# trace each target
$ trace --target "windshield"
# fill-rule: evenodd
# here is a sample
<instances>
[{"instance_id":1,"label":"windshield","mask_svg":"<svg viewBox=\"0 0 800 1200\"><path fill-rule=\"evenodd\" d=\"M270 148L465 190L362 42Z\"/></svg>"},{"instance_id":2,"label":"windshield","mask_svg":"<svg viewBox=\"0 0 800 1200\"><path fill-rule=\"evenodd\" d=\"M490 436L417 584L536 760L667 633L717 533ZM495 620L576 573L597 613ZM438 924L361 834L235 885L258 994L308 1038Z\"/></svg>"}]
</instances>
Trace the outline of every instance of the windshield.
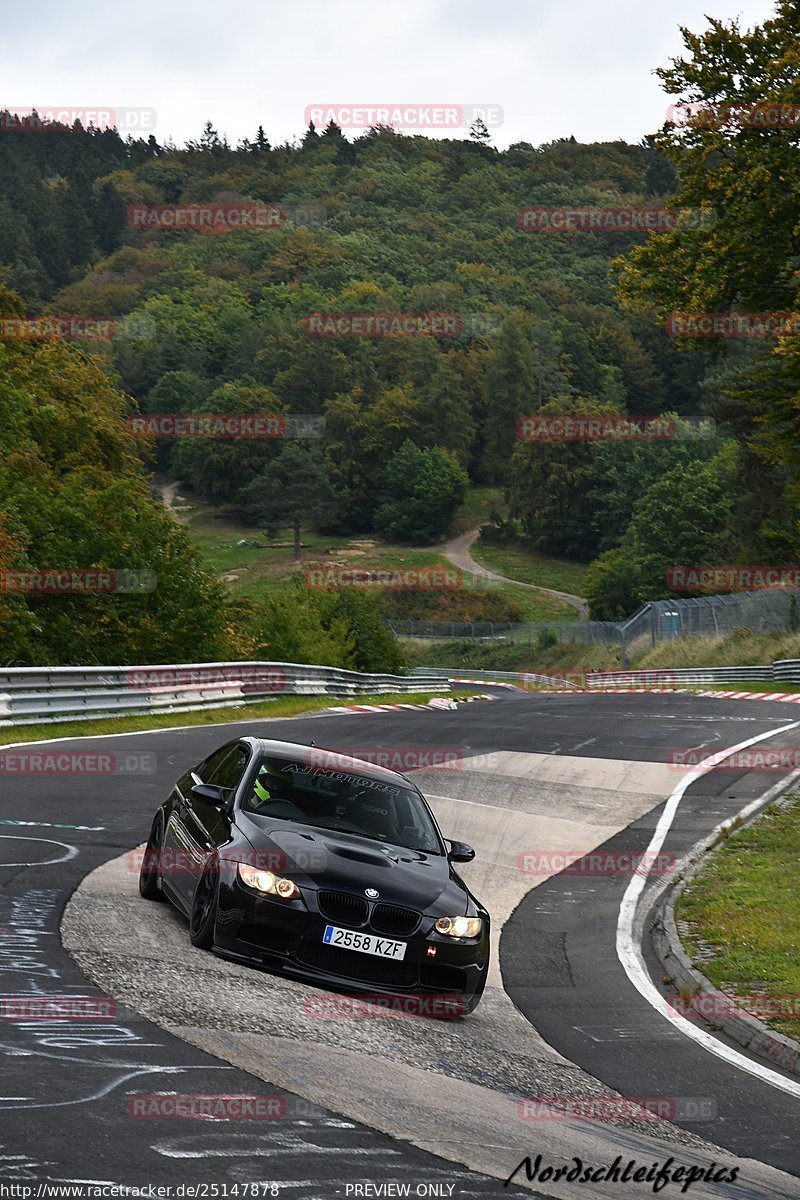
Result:
<instances>
[{"instance_id":1,"label":"windshield","mask_svg":"<svg viewBox=\"0 0 800 1200\"><path fill-rule=\"evenodd\" d=\"M255 778L242 803L244 811L274 819L295 822L316 828L351 833L381 842L437 855L444 854L444 848L422 798L411 788L341 770L330 770L294 760L269 757L260 759Z\"/></svg>"}]
</instances>

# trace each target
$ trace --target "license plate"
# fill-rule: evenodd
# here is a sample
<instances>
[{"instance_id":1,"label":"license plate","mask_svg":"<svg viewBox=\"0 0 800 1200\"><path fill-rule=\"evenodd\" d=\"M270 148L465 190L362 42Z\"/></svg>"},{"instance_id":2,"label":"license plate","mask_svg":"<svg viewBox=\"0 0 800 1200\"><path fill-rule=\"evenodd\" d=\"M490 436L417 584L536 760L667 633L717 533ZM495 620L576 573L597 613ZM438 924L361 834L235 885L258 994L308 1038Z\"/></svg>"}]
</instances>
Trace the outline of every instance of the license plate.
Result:
<instances>
[{"instance_id":1,"label":"license plate","mask_svg":"<svg viewBox=\"0 0 800 1200\"><path fill-rule=\"evenodd\" d=\"M398 961L404 959L407 943L388 939L328 925L323 932L323 942L331 945Z\"/></svg>"}]
</instances>

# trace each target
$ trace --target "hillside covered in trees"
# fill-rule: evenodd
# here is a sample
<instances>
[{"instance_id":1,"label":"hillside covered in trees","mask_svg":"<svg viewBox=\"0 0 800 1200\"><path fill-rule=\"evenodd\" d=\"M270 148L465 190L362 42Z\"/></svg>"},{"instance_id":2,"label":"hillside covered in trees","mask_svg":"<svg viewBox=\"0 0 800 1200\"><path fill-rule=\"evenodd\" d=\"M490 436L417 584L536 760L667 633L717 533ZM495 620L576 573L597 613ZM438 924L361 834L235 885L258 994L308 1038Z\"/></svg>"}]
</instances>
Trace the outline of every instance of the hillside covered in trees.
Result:
<instances>
[{"instance_id":1,"label":"hillside covered in trees","mask_svg":"<svg viewBox=\"0 0 800 1200\"><path fill-rule=\"evenodd\" d=\"M75 615L68 599L0 597L3 659L181 657L181 636L154 633L193 596L195 658L268 649L277 613L235 612L215 581L204 577L188 543L148 494L146 471L169 470L211 503L232 505L258 523L276 480L307 471L324 482L309 500L308 520L331 534L373 532L420 545L441 537L470 483L507 488L509 514L489 536L526 539L541 551L592 563L587 593L595 616L623 617L642 600L666 594L665 571L671 564L798 561L797 350L791 339L694 340L667 336L670 311L792 310L796 298L797 130L714 124L665 129L640 145L517 144L502 153L481 141L434 140L377 129L349 142L336 127L308 131L300 143L272 147L263 129L234 149L208 123L198 142L179 148L76 127L0 135L0 275L3 315L52 313L117 318L121 333L106 342L0 342L0 408L4 433L0 464L0 564L86 563L149 567L172 582L153 596L116 598L114 611L101 601L80 645L61 636ZM740 65L742 34L718 25L663 77L693 102L721 99L712 60L722 54L752 100L788 99L786 73L762 66L787 54L785 19L753 34L752 79ZM125 419L162 414L280 414L310 422L322 439L135 439ZM519 217L524 208L661 208L713 212L715 223L654 233L529 229ZM519 417L567 413L600 417L669 415L679 435L659 442L542 442L518 437ZM422 336L320 336L315 314L448 314L457 324ZM164 206L266 207L280 216L269 228L156 228L130 216ZM307 619L320 636L356 617L315 596ZM343 666L377 660L360 653L352 635L337 659ZM778 173L769 227L764 229L764 194L771 171ZM148 616L150 633L135 634L134 613Z\"/></svg>"}]
</instances>

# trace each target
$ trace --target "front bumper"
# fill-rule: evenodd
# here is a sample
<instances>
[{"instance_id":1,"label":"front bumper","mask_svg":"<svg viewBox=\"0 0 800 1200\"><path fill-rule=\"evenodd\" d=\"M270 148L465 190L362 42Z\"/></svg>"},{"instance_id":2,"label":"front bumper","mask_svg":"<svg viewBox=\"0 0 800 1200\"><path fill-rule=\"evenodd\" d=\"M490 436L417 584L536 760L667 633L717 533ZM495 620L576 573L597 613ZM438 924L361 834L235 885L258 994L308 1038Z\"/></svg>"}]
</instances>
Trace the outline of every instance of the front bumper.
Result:
<instances>
[{"instance_id":1,"label":"front bumper","mask_svg":"<svg viewBox=\"0 0 800 1200\"><path fill-rule=\"evenodd\" d=\"M466 1009L483 991L489 962L489 929L486 917L480 939L454 939L437 934L433 928L435 916L423 916L416 931L409 935L391 934L326 916L319 910L316 892L304 888L302 901L287 902L251 891L234 878L221 888L213 950L226 957L360 995L443 995L460 997ZM405 942L407 951L400 962L323 943L324 927L332 924Z\"/></svg>"}]
</instances>

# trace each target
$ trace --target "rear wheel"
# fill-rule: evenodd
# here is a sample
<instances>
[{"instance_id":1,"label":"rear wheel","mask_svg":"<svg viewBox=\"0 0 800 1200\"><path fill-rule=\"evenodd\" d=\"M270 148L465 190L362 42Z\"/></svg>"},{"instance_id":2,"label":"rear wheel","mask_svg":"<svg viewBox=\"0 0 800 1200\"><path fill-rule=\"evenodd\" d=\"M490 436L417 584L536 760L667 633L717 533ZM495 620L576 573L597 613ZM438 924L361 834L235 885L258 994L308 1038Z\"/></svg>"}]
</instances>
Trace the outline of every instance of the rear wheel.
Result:
<instances>
[{"instance_id":1,"label":"rear wheel","mask_svg":"<svg viewBox=\"0 0 800 1200\"><path fill-rule=\"evenodd\" d=\"M215 865L207 864L201 872L194 894L190 919L190 939L193 945L202 949L210 949L213 943L214 927L216 919L219 882L219 875Z\"/></svg>"},{"instance_id":2,"label":"rear wheel","mask_svg":"<svg viewBox=\"0 0 800 1200\"><path fill-rule=\"evenodd\" d=\"M142 897L148 900L159 901L164 899L160 884L160 875L159 858L161 854L162 832L163 824L160 816L154 821L148 841L146 845L139 875L139 890Z\"/></svg>"}]
</instances>

